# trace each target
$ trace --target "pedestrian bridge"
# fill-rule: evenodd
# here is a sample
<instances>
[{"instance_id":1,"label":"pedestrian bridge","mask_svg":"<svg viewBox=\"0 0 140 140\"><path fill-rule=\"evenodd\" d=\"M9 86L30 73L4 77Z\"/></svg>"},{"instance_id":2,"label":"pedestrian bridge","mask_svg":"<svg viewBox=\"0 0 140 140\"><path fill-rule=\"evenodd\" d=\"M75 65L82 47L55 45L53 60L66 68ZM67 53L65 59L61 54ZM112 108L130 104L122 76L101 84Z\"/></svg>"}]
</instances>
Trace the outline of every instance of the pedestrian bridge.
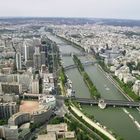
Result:
<instances>
[{"instance_id":1,"label":"pedestrian bridge","mask_svg":"<svg viewBox=\"0 0 140 140\"><path fill-rule=\"evenodd\" d=\"M92 62L94 61L85 61L87 62L83 62L82 65L85 66L93 65L98 62L96 61ZM73 65L71 65L64 67L64 70L68 70L73 69L77 67L74 63Z\"/></svg>"},{"instance_id":2,"label":"pedestrian bridge","mask_svg":"<svg viewBox=\"0 0 140 140\"><path fill-rule=\"evenodd\" d=\"M103 109L109 106L116 107L123 107L136 108L140 108L140 102L136 102L123 100L113 100L99 99L99 100L84 98L76 98L78 97L73 98L60 96L56 96L57 99L62 99L64 100L69 99L74 100L79 103L81 104L92 105L90 106L94 105L98 105L101 109Z\"/></svg>"}]
</instances>

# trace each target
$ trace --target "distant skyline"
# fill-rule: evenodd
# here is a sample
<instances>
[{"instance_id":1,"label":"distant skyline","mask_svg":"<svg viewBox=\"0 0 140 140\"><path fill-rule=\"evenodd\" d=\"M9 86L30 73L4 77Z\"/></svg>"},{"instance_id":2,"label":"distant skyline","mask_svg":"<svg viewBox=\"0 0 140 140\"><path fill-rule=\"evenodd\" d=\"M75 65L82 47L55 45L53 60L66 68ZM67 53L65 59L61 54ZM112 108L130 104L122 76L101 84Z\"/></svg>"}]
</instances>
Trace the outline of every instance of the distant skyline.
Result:
<instances>
[{"instance_id":1,"label":"distant skyline","mask_svg":"<svg viewBox=\"0 0 140 140\"><path fill-rule=\"evenodd\" d=\"M140 0L0 0L0 17L50 17L75 17L104 18L128 19L136 19L140 20Z\"/></svg>"}]
</instances>

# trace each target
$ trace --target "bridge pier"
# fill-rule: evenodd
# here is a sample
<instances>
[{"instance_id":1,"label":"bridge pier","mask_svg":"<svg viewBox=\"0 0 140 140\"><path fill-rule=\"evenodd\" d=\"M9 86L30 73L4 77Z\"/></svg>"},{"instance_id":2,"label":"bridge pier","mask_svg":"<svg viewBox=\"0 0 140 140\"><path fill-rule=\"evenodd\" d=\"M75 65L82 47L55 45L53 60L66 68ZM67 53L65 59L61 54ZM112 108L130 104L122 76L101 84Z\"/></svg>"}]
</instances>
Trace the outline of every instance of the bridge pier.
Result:
<instances>
[{"instance_id":1,"label":"bridge pier","mask_svg":"<svg viewBox=\"0 0 140 140\"><path fill-rule=\"evenodd\" d=\"M105 102L102 98L101 101L100 99L98 105L101 109L105 109L107 104Z\"/></svg>"}]
</instances>

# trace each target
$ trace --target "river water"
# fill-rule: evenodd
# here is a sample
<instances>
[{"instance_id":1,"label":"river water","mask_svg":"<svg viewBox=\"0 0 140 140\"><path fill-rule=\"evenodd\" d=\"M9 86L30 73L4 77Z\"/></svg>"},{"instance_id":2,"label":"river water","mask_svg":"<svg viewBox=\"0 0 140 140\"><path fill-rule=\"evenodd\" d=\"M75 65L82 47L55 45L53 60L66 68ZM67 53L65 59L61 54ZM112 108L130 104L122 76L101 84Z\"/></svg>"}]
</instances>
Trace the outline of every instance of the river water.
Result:
<instances>
[{"instance_id":1,"label":"river water","mask_svg":"<svg viewBox=\"0 0 140 140\"><path fill-rule=\"evenodd\" d=\"M140 113L135 109L125 108L117 108L109 107L103 110L96 106L91 106L83 105L82 107L84 112L85 112L91 115L94 115L95 119L101 123L103 125L104 125L112 131L114 132L121 137L126 140L140 140L140 131L137 126L134 122L135 119L139 124L140 122ZM105 76L100 70L96 64L91 66L85 67L85 69L88 74L100 93L102 98L106 99L119 100L126 100L125 98L120 92ZM72 69L66 72L66 73L71 81L72 81L74 90L76 91L76 97L90 98L90 94L87 87L84 82L82 77L77 69ZM49 34L48 33L48 37L57 43L62 53L79 52L79 50L70 45L67 45L67 43L56 37ZM74 63L71 57L62 57L62 60L64 64L64 66L69 66L67 65L75 64ZM88 61L89 59L89 61L93 58L87 57L78 57L80 58L82 62ZM133 121L130 116L130 114L133 118ZM125 110L127 110L128 114Z\"/></svg>"}]
</instances>

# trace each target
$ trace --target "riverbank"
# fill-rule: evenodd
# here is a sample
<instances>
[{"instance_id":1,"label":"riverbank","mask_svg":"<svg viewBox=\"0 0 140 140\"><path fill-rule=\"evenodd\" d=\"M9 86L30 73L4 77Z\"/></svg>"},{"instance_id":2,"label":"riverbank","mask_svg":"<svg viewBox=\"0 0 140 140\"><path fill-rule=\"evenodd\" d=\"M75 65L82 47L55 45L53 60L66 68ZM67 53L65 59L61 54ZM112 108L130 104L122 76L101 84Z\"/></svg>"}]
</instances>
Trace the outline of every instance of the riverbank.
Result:
<instances>
[{"instance_id":1,"label":"riverbank","mask_svg":"<svg viewBox=\"0 0 140 140\"><path fill-rule=\"evenodd\" d=\"M111 140L116 140L116 138L111 134L104 129L102 128L90 119L86 116L79 110L75 107L71 106L70 106L73 111L80 117L89 124L93 127L95 128L106 136Z\"/></svg>"},{"instance_id":2,"label":"riverbank","mask_svg":"<svg viewBox=\"0 0 140 140\"><path fill-rule=\"evenodd\" d=\"M114 78L106 72L105 72L101 66L99 65L97 65L99 69L104 75L107 79L111 81L111 82L120 92L126 99L126 100L130 101L134 101L134 99L133 99L126 94L120 86L116 80L114 80ZM139 112L140 110L139 108L138 108L137 109Z\"/></svg>"},{"instance_id":3,"label":"riverbank","mask_svg":"<svg viewBox=\"0 0 140 140\"><path fill-rule=\"evenodd\" d=\"M139 101L140 99L139 95L138 97L133 91L132 93L132 89L127 86L127 84L121 82L116 76L113 76L109 73L111 73L107 66L103 63L105 62L100 61L101 59L95 56L97 60L98 58L99 60L98 66L100 69L104 74L117 88L118 90L119 88L119 90L127 100L132 101Z\"/></svg>"},{"instance_id":4,"label":"riverbank","mask_svg":"<svg viewBox=\"0 0 140 140\"><path fill-rule=\"evenodd\" d=\"M103 68L99 65L97 65L99 69L110 82L111 80L111 82L122 94L127 100L132 101L132 99L124 93L124 92L121 88L120 86L119 88L119 86L109 74L103 70Z\"/></svg>"},{"instance_id":5,"label":"riverbank","mask_svg":"<svg viewBox=\"0 0 140 140\"><path fill-rule=\"evenodd\" d=\"M120 79L119 78L115 76L111 76L114 80L115 82L116 80L116 84L117 82L120 87L121 87L125 94L129 96L132 100L136 101L140 101L140 97L137 95L132 91L132 87L130 87L130 85L123 83L125 82L120 81Z\"/></svg>"},{"instance_id":6,"label":"riverbank","mask_svg":"<svg viewBox=\"0 0 140 140\"><path fill-rule=\"evenodd\" d=\"M61 69L59 73L60 87L63 95L65 95L65 85L67 81L67 78L65 74L64 69L62 66Z\"/></svg>"}]
</instances>

